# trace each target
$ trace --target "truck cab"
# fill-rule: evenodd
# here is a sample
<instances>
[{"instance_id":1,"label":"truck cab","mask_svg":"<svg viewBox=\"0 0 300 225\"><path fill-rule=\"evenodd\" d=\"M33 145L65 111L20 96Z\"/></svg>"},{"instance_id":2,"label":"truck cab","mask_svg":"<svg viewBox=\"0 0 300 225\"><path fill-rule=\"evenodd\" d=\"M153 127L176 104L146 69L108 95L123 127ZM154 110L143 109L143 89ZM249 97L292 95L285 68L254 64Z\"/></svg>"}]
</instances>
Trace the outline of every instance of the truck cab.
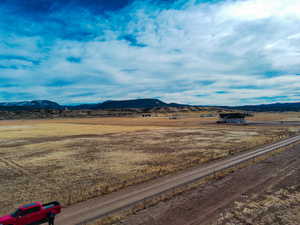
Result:
<instances>
[{"instance_id":1,"label":"truck cab","mask_svg":"<svg viewBox=\"0 0 300 225\"><path fill-rule=\"evenodd\" d=\"M50 211L56 214L60 213L61 209L60 204L57 202L53 202L46 204L42 205L42 203L38 202L32 202L34 203L27 204L19 207L14 213L0 217L0 225L36 225L41 224L48 221L48 214Z\"/></svg>"},{"instance_id":2,"label":"truck cab","mask_svg":"<svg viewBox=\"0 0 300 225\"><path fill-rule=\"evenodd\" d=\"M36 202L28 204L22 206L17 209L15 213L11 214L14 215L16 216L14 217L18 220L17 221L16 225L31 224L32 224L36 221L41 221L46 216L42 213L41 212L42 208L42 204L39 202Z\"/></svg>"}]
</instances>

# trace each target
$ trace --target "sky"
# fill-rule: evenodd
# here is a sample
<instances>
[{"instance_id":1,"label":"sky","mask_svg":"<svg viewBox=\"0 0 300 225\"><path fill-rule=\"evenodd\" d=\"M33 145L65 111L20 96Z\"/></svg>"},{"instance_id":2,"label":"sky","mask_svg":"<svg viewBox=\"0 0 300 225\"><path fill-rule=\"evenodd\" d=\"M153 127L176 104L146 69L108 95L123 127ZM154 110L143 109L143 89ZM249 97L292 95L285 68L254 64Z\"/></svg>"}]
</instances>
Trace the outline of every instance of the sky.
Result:
<instances>
[{"instance_id":1,"label":"sky","mask_svg":"<svg viewBox=\"0 0 300 225\"><path fill-rule=\"evenodd\" d=\"M38 99L47 99L63 104L91 103L112 100L143 98L158 98L164 101L198 105L237 105L300 101L300 0L294 0L108 0L0 0L0 102L20 101Z\"/></svg>"}]
</instances>

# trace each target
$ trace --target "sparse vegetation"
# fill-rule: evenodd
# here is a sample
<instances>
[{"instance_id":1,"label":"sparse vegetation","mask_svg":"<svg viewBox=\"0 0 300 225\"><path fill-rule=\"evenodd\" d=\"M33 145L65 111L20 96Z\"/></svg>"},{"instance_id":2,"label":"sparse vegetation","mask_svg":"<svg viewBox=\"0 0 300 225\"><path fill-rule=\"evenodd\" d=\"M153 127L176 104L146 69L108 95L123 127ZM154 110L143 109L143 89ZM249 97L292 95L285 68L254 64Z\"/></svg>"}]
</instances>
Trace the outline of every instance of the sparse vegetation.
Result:
<instances>
[{"instance_id":1,"label":"sparse vegetation","mask_svg":"<svg viewBox=\"0 0 300 225\"><path fill-rule=\"evenodd\" d=\"M287 225L291 225L300 224L300 186L293 186L288 188L279 190L274 193L270 193L259 197L255 196L251 196L247 201L243 202L235 202L235 207L222 214L218 220L214 225L238 225L255 224L260 225L269 224L280 225L282 224Z\"/></svg>"},{"instance_id":2,"label":"sparse vegetation","mask_svg":"<svg viewBox=\"0 0 300 225\"><path fill-rule=\"evenodd\" d=\"M282 113L278 112L277 113L265 112L258 112L253 114L254 116L252 117L248 117L247 120L252 121L300 121L300 112L286 112Z\"/></svg>"},{"instance_id":3,"label":"sparse vegetation","mask_svg":"<svg viewBox=\"0 0 300 225\"><path fill-rule=\"evenodd\" d=\"M58 200L67 205L111 192L127 186L206 162L214 160L284 138L296 132L297 129L279 127L273 128L266 127L215 125L201 125L202 118L171 120L167 118L122 118L106 119L82 119L27 121L0 121L0 175L2 182L0 189L1 196L0 201L2 213L8 212L20 204L36 200L45 201Z\"/></svg>"},{"instance_id":4,"label":"sparse vegetation","mask_svg":"<svg viewBox=\"0 0 300 225\"><path fill-rule=\"evenodd\" d=\"M113 214L94 221L86 225L113 225L111 224L118 225L123 224L122 220L129 216L139 213L139 212L157 204L162 201L167 201L178 195L179 195L187 191L190 191L204 185L210 181L215 180L219 180L223 178L227 175L234 172L239 169L252 165L261 161L265 160L270 157L286 150L290 148L292 146L284 147L277 150L261 156L249 161L245 162L233 167L223 170L212 175L199 180L189 184L184 185L174 189L168 191L157 196L138 203L132 207L117 212ZM223 214L219 217L219 223L223 218ZM213 225L219 225L218 223Z\"/></svg>"}]
</instances>

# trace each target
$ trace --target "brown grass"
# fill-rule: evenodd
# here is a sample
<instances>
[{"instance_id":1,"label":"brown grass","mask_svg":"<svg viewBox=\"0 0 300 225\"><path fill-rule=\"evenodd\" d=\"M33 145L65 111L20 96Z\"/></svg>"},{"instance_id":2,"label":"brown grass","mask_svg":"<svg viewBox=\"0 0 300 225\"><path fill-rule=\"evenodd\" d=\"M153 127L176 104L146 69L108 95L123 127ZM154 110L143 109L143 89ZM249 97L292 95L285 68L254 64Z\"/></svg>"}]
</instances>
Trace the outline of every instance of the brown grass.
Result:
<instances>
[{"instance_id":1,"label":"brown grass","mask_svg":"<svg viewBox=\"0 0 300 225\"><path fill-rule=\"evenodd\" d=\"M0 177L1 181L0 192L0 213L8 212L20 204L36 200L43 201L59 200L65 205L81 201L114 191L127 186L213 160L269 143L288 136L298 131L298 128L264 127L213 125L200 125L203 118L183 119L177 121L159 118L142 119L138 118L73 119L22 121L0 121Z\"/></svg>"},{"instance_id":2,"label":"brown grass","mask_svg":"<svg viewBox=\"0 0 300 225\"><path fill-rule=\"evenodd\" d=\"M211 175L196 181L189 184L184 185L168 191L161 194L152 198L145 200L134 205L126 209L116 212L115 213L96 220L87 224L88 225L104 225L121 224L121 220L129 216L137 213L140 211L148 208L154 206L160 202L169 200L175 196L182 194L184 192L197 188L202 185L205 185L208 181L214 180L221 179L227 175L234 172L239 169L252 165L256 163L267 159L272 156L284 151L290 148L292 146L287 146L289 147L284 147L276 150L264 155L260 156L237 165L238 166L231 167L215 173ZM220 223L224 222L224 215L226 214L221 214L220 218L218 218L218 222ZM237 203L240 205L243 203ZM219 225L218 223L213 225ZM235 224L229 224L232 225L237 225ZM291 145L295 146L296 144ZM232 216L229 218L233 218Z\"/></svg>"},{"instance_id":3,"label":"brown grass","mask_svg":"<svg viewBox=\"0 0 300 225\"><path fill-rule=\"evenodd\" d=\"M288 188L279 190L274 193L267 194L262 197L258 198L255 196L251 196L247 201L243 202L235 202L235 208L225 213L223 213L214 225L234 225L239 224L243 225L250 224L265 225L263 224L282 225L280 224L289 225L293 225L300 224L300 186L293 186Z\"/></svg>"},{"instance_id":4,"label":"brown grass","mask_svg":"<svg viewBox=\"0 0 300 225\"><path fill-rule=\"evenodd\" d=\"M254 113L254 117L248 117L247 120L252 121L300 121L300 112L288 112L280 113L282 112L274 113L270 113L262 112L260 113Z\"/></svg>"}]
</instances>

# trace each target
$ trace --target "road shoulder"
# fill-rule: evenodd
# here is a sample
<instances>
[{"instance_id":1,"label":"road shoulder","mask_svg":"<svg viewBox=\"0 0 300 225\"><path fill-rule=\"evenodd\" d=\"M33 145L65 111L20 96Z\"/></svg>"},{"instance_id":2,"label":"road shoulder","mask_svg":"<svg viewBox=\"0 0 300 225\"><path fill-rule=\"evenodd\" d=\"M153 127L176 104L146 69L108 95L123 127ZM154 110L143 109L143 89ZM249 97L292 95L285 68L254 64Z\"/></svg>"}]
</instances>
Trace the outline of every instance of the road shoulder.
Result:
<instances>
[{"instance_id":1,"label":"road shoulder","mask_svg":"<svg viewBox=\"0 0 300 225\"><path fill-rule=\"evenodd\" d=\"M300 144L298 144L288 150L274 156L258 163L236 171L219 180L211 181L192 190L175 197L170 200L160 203L153 207L143 210L120 221L119 224L126 225L166 225L170 224L175 225L205 225L212 224L219 219L222 213L230 213L230 210L235 210L235 202L247 202L255 197L262 198L266 195L275 193L282 189L298 185L300 178ZM219 224L227 224L224 221Z\"/></svg>"}]
</instances>

